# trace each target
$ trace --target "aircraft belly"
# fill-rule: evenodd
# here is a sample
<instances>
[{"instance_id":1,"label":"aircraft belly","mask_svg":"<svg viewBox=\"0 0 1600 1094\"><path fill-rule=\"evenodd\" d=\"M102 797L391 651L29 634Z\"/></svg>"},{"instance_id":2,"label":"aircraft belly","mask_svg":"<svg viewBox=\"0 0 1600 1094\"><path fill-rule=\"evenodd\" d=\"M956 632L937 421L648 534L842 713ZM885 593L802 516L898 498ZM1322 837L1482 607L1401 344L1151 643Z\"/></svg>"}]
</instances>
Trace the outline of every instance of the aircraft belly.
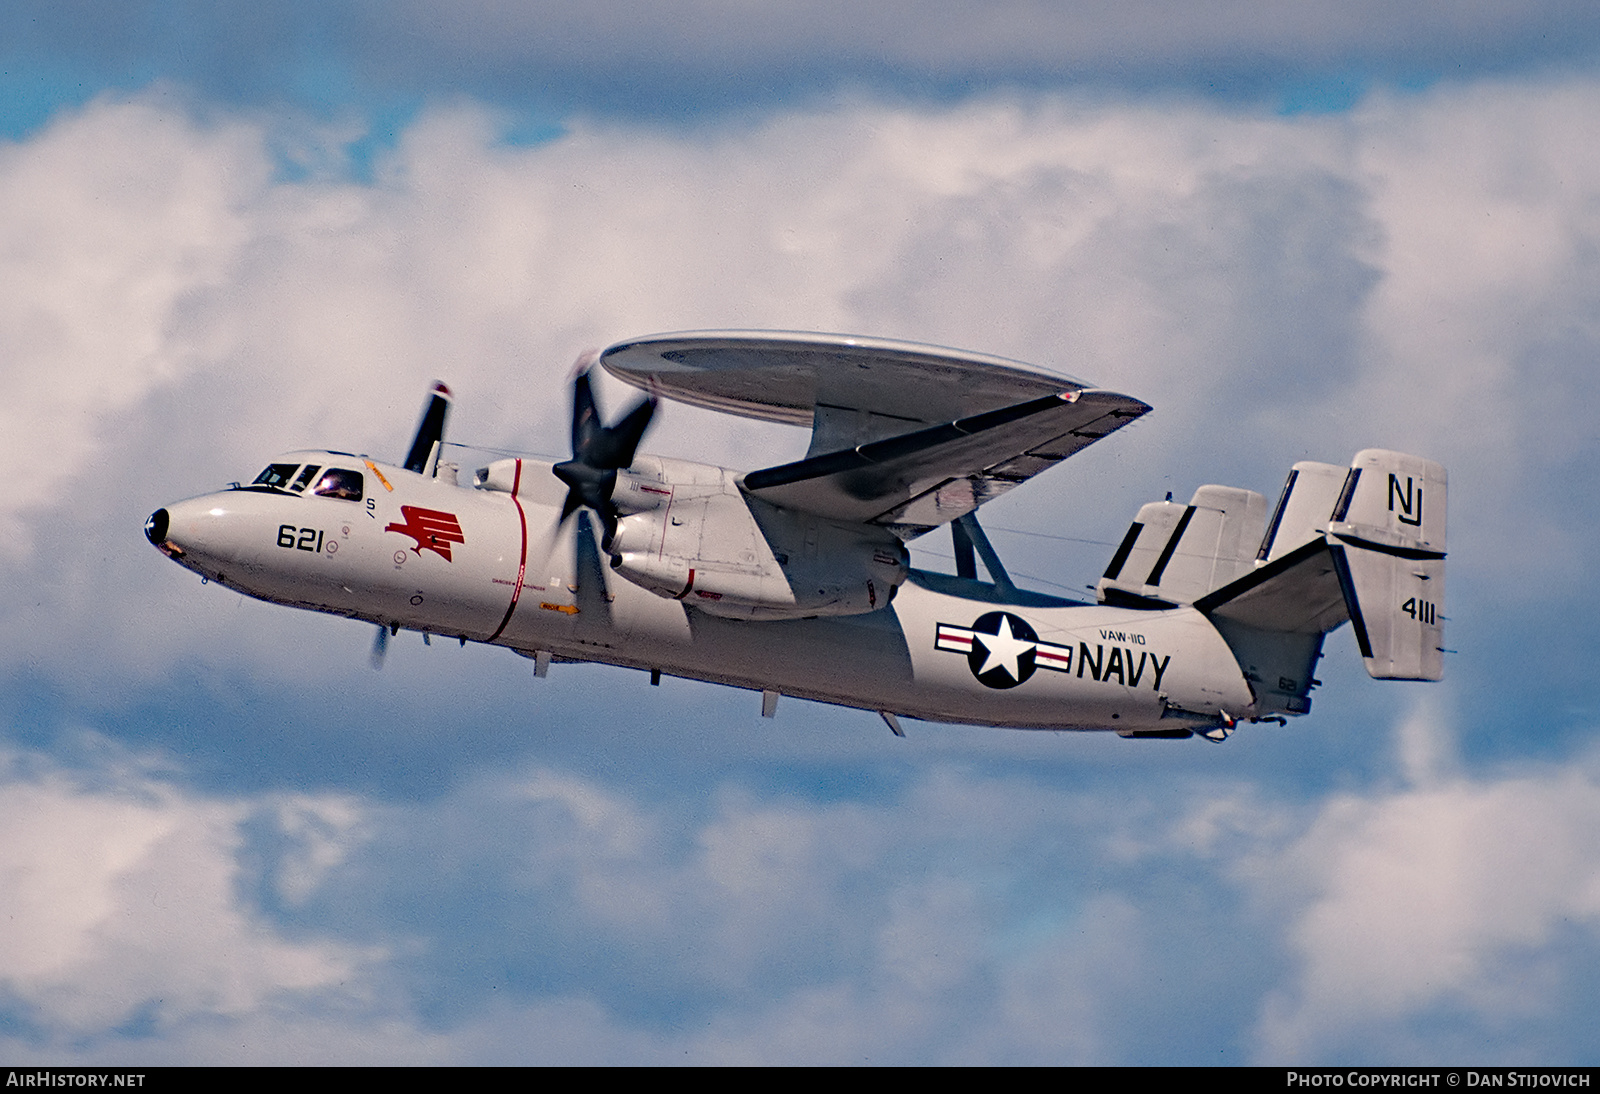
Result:
<instances>
[{"instance_id":1,"label":"aircraft belly","mask_svg":"<svg viewBox=\"0 0 1600 1094\"><path fill-rule=\"evenodd\" d=\"M1047 728L1133 729L1170 727L1175 709L1206 718L1247 713L1253 697L1222 637L1194 610L1137 611L1093 605L1034 608L969 601L909 585L895 601L914 658L918 697L949 721Z\"/></svg>"},{"instance_id":2,"label":"aircraft belly","mask_svg":"<svg viewBox=\"0 0 1600 1094\"><path fill-rule=\"evenodd\" d=\"M1147 613L1092 605L1047 608L1009 607L947 596L907 583L888 609L856 616L763 622L736 621L707 615L609 576L605 626L585 626L584 613L530 612L507 643L528 654L544 650L558 657L653 669L672 675L938 721L1032 728L1080 729L1171 728L1172 708L1196 721L1247 714L1253 697L1224 641L1201 615L1189 608Z\"/></svg>"}]
</instances>

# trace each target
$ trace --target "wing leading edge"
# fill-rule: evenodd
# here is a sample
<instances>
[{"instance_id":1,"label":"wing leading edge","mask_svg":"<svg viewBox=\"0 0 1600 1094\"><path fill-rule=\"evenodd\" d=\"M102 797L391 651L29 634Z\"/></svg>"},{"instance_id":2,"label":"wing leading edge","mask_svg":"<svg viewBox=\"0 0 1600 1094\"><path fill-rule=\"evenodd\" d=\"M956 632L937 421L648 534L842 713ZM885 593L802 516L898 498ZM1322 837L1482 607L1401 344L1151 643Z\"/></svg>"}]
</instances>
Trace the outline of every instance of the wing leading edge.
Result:
<instances>
[{"instance_id":1,"label":"wing leading edge","mask_svg":"<svg viewBox=\"0 0 1600 1094\"><path fill-rule=\"evenodd\" d=\"M1149 405L1125 395L1097 389L1076 388L854 447L749 473L743 481L746 492L772 504L833 519L885 525L906 540L953 521L1150 411Z\"/></svg>"}]
</instances>

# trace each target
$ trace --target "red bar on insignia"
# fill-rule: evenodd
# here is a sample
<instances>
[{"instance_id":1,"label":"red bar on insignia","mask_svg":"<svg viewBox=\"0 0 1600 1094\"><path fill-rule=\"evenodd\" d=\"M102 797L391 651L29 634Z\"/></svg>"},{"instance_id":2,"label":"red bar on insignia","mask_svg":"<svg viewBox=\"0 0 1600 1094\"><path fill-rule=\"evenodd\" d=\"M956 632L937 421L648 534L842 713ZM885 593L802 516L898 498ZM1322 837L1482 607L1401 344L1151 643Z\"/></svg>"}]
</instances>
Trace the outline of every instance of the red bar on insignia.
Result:
<instances>
[{"instance_id":1,"label":"red bar on insignia","mask_svg":"<svg viewBox=\"0 0 1600 1094\"><path fill-rule=\"evenodd\" d=\"M1063 672L1071 672L1074 651L1072 647L1040 642L1035 646L1035 661L1036 667Z\"/></svg>"}]
</instances>

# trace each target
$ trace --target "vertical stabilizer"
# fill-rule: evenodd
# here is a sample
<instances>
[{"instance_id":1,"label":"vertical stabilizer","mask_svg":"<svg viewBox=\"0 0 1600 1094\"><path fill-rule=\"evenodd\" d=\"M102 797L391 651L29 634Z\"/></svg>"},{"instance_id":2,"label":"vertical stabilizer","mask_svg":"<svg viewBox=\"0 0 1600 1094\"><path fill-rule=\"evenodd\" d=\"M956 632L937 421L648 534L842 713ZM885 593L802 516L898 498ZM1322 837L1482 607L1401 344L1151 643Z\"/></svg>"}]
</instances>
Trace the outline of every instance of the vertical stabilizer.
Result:
<instances>
[{"instance_id":1,"label":"vertical stabilizer","mask_svg":"<svg viewBox=\"0 0 1600 1094\"><path fill-rule=\"evenodd\" d=\"M1258 563L1273 562L1312 541L1322 539L1350 469L1340 465L1303 461L1293 465L1257 554Z\"/></svg>"},{"instance_id":2,"label":"vertical stabilizer","mask_svg":"<svg viewBox=\"0 0 1600 1094\"><path fill-rule=\"evenodd\" d=\"M1265 498L1253 491L1213 485L1199 487L1188 506L1167 501L1143 505L1098 586L1099 598L1106 603L1190 603L1252 569L1265 520Z\"/></svg>"},{"instance_id":3,"label":"vertical stabilizer","mask_svg":"<svg viewBox=\"0 0 1600 1094\"><path fill-rule=\"evenodd\" d=\"M1436 462L1397 452L1373 449L1358 453L1347 475L1327 529L1328 540L1360 651L1370 676L1382 679L1435 680L1442 678L1444 575L1447 482L1445 469Z\"/></svg>"}]
</instances>

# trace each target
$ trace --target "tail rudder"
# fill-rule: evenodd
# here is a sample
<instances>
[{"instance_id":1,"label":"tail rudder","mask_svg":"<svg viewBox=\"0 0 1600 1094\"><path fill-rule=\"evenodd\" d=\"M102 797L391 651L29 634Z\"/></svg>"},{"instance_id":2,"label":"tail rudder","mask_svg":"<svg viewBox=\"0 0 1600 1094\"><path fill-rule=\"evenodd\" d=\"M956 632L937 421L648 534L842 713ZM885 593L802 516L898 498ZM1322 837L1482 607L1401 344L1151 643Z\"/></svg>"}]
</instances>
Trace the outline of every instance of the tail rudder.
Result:
<instances>
[{"instance_id":1,"label":"tail rudder","mask_svg":"<svg viewBox=\"0 0 1600 1094\"><path fill-rule=\"evenodd\" d=\"M1355 633L1369 675L1379 679L1434 680L1442 679L1446 538L1447 471L1440 464L1420 457L1385 450L1369 449L1356 454L1327 527L1327 538Z\"/></svg>"}]
</instances>

